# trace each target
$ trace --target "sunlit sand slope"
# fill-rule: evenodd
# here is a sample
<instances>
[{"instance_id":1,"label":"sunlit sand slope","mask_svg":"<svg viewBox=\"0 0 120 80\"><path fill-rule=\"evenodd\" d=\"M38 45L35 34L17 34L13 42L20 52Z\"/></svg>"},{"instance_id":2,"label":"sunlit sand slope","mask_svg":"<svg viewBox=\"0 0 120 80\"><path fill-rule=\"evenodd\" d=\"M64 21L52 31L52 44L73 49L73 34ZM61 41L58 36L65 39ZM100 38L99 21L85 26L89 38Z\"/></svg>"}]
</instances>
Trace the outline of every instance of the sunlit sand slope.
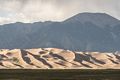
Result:
<instances>
[{"instance_id":1,"label":"sunlit sand slope","mask_svg":"<svg viewBox=\"0 0 120 80\"><path fill-rule=\"evenodd\" d=\"M24 50L16 49L10 50L4 49L0 50L0 69L120 69L120 55L115 53L109 53L91 52L74 52L67 50L60 49L54 48L39 48L37 49L22 49Z\"/></svg>"}]
</instances>

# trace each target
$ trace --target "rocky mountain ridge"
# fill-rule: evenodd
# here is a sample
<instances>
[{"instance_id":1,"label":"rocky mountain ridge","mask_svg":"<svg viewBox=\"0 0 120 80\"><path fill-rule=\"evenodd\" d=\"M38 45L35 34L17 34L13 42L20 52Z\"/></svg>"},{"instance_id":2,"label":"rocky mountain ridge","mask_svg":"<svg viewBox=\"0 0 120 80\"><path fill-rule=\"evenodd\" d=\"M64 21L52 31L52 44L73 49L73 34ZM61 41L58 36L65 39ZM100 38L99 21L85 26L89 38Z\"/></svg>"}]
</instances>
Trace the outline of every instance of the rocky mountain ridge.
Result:
<instances>
[{"instance_id":1,"label":"rocky mountain ridge","mask_svg":"<svg viewBox=\"0 0 120 80\"><path fill-rule=\"evenodd\" d=\"M27 23L25 23L27 24L18 22L16 23L8 24L0 26L0 49L12 49L17 48L21 49L40 48L47 48L51 47L56 48L66 49L74 51L95 51L102 52L100 51L110 52L119 51L120 49L120 43L119 45L120 37L120 21L109 15L104 13L80 13L62 22L53 22L49 21L45 22Z\"/></svg>"}]
</instances>

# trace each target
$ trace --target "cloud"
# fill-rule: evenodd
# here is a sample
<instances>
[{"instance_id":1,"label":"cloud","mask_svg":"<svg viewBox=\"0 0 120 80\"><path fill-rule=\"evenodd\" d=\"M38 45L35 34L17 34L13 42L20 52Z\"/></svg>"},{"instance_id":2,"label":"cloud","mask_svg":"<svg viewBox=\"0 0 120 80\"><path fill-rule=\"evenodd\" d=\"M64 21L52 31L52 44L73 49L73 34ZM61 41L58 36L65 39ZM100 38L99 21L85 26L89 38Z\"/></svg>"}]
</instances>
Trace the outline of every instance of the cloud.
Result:
<instances>
[{"instance_id":1,"label":"cloud","mask_svg":"<svg viewBox=\"0 0 120 80\"><path fill-rule=\"evenodd\" d=\"M62 21L76 14L84 12L96 12L107 13L119 19L120 19L120 11L119 13L120 7L120 1L118 0L0 0L0 24L4 24L14 22L24 22L26 23L40 21L46 21L50 20L55 21Z\"/></svg>"}]
</instances>

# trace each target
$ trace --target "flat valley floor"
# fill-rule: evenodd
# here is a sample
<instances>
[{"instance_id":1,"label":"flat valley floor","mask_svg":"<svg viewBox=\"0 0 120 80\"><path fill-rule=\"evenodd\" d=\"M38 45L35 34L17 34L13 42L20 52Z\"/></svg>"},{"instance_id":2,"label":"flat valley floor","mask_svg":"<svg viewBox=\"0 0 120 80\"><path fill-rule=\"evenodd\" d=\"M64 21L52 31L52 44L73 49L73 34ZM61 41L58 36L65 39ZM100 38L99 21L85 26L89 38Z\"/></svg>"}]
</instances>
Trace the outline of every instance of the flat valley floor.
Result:
<instances>
[{"instance_id":1,"label":"flat valley floor","mask_svg":"<svg viewBox=\"0 0 120 80\"><path fill-rule=\"evenodd\" d=\"M93 69L95 70L91 69L1 69L0 72L0 80L120 80L120 70L118 69L100 69L102 70L98 69L98 70Z\"/></svg>"}]
</instances>

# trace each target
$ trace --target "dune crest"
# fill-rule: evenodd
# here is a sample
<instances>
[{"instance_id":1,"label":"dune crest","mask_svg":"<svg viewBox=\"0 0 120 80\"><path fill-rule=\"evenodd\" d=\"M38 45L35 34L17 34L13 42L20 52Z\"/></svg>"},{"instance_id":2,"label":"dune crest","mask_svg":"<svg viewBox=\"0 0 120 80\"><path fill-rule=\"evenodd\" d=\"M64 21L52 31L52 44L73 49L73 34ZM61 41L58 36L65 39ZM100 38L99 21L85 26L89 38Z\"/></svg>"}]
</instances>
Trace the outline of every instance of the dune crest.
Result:
<instances>
[{"instance_id":1,"label":"dune crest","mask_svg":"<svg viewBox=\"0 0 120 80\"><path fill-rule=\"evenodd\" d=\"M22 49L24 50L19 49L15 49L11 50L7 49L1 49L0 52L0 69L120 69L120 55L115 53L109 53L91 52L75 52L67 50L60 49L54 48L39 48L37 49Z\"/></svg>"}]
</instances>

